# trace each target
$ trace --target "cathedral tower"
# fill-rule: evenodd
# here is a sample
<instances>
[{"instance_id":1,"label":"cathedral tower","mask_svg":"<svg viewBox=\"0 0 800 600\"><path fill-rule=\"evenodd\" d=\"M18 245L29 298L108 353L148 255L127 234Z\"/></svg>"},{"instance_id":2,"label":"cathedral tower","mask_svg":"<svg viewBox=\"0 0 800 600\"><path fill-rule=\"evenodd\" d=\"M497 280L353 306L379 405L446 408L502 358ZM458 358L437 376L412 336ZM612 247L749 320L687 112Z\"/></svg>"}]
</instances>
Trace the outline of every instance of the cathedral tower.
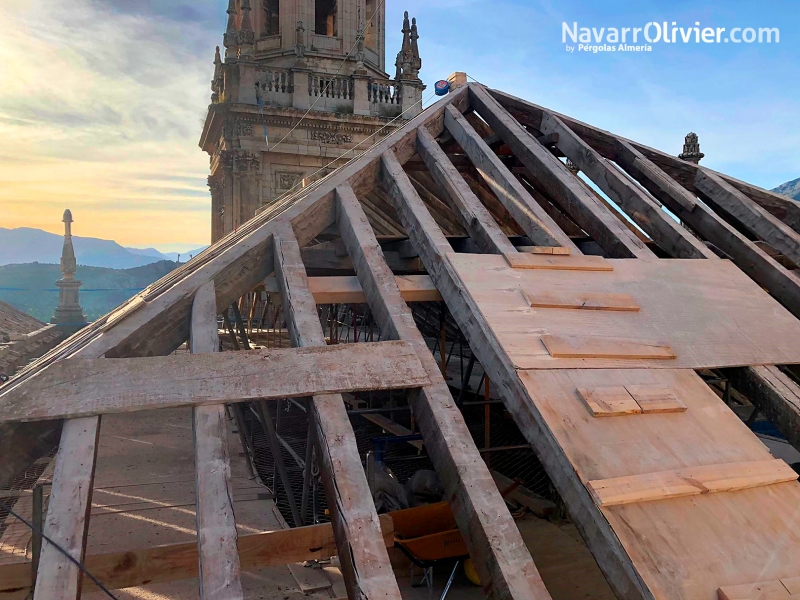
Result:
<instances>
[{"instance_id":1,"label":"cathedral tower","mask_svg":"<svg viewBox=\"0 0 800 600\"><path fill-rule=\"evenodd\" d=\"M234 230L289 191L316 180L363 151L422 110L421 102L424 86L419 77L421 63L417 43L419 36L415 19L410 21L407 12L402 26L403 43L395 61L392 78L386 72L385 47L385 3L379 0L229 0L227 26L223 38L223 52L217 47L211 101L199 145L211 156L212 243Z\"/></svg>"}]
</instances>

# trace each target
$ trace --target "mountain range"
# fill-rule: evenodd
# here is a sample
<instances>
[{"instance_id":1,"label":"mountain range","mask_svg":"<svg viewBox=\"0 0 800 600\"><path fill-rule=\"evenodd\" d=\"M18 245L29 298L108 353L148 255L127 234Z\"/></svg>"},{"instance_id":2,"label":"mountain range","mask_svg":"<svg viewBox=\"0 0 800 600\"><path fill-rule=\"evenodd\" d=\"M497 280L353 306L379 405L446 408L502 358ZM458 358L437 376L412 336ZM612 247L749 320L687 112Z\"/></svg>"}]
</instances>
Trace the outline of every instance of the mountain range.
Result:
<instances>
[{"instance_id":1,"label":"mountain range","mask_svg":"<svg viewBox=\"0 0 800 600\"><path fill-rule=\"evenodd\" d=\"M772 191L786 195L796 200L800 200L800 178L787 182L779 186L772 190Z\"/></svg>"},{"instance_id":2,"label":"mountain range","mask_svg":"<svg viewBox=\"0 0 800 600\"><path fill-rule=\"evenodd\" d=\"M162 253L153 248L140 249L124 247L113 241L87 237L73 236L73 244L78 265L119 269L128 269L162 261L177 262L179 253ZM36 263L59 264L63 243L63 236L32 228L25 227L10 229L0 227L0 265ZM203 247L179 255L184 262L204 249Z\"/></svg>"}]
</instances>

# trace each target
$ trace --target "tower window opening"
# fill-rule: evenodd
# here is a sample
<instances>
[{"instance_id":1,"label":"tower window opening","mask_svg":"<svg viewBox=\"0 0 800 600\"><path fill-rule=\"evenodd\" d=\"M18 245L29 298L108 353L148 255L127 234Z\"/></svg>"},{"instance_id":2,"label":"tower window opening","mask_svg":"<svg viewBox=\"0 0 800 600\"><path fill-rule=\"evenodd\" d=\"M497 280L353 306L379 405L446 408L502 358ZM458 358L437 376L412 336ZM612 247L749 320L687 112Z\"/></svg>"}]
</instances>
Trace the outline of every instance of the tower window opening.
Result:
<instances>
[{"instance_id":1,"label":"tower window opening","mask_svg":"<svg viewBox=\"0 0 800 600\"><path fill-rule=\"evenodd\" d=\"M263 35L266 36L278 35L280 32L280 0L263 0L264 16L264 22Z\"/></svg>"},{"instance_id":2,"label":"tower window opening","mask_svg":"<svg viewBox=\"0 0 800 600\"><path fill-rule=\"evenodd\" d=\"M337 0L316 0L315 5L315 34L322 35L333 37L337 35Z\"/></svg>"}]
</instances>

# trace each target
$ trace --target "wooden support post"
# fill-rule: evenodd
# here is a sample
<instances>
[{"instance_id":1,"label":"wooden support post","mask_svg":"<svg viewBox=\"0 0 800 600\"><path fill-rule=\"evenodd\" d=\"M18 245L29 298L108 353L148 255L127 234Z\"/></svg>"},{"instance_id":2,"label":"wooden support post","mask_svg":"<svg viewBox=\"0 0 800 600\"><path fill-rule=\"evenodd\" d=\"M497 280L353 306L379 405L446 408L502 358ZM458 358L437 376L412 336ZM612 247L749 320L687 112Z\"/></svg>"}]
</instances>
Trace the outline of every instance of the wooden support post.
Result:
<instances>
[{"instance_id":1,"label":"wooden support post","mask_svg":"<svg viewBox=\"0 0 800 600\"><path fill-rule=\"evenodd\" d=\"M715 256L705 245L683 229L680 224L665 215L661 207L640 188L632 183L569 128L554 113L544 112L542 117L541 130L546 133L558 134L558 148L575 164L608 196L615 202L666 252L674 258L709 258Z\"/></svg>"},{"instance_id":2,"label":"wooden support post","mask_svg":"<svg viewBox=\"0 0 800 600\"><path fill-rule=\"evenodd\" d=\"M337 190L337 219L341 233L374 316L384 335L396 339L406 340L415 345L418 354L433 383L411 394L410 402L429 454L444 486L460 529L486 590L496 599L548 599L549 595L487 468L483 464L479 453L433 357L424 340L385 260L367 218L350 186L340 186ZM442 246L435 241L442 235L391 151L383 156L383 177L404 224L417 237L426 231L426 243L438 250ZM427 224L423 227L407 215L413 215ZM413 206L405 204L403 198L412 198Z\"/></svg>"},{"instance_id":3,"label":"wooden support post","mask_svg":"<svg viewBox=\"0 0 800 600\"><path fill-rule=\"evenodd\" d=\"M491 446L491 426L490 419L491 415L490 394L490 378L487 376L484 377L484 400L485 398L484 413L485 426L484 435L484 448L488 450ZM490 468L490 461L491 453L486 451L485 458L487 468Z\"/></svg>"},{"instance_id":4,"label":"wooden support post","mask_svg":"<svg viewBox=\"0 0 800 600\"><path fill-rule=\"evenodd\" d=\"M193 409L193 435L195 454L195 472L196 516L198 543L200 600L239 600L243 598L240 576L240 567L237 543L237 533L232 501L231 474L227 438L225 405L197 407ZM190 328L190 349L193 354L219 352L216 300L213 280L200 288L194 297Z\"/></svg>"},{"instance_id":5,"label":"wooden support post","mask_svg":"<svg viewBox=\"0 0 800 600\"><path fill-rule=\"evenodd\" d=\"M400 594L381 535L380 525L358 452L355 437L341 395L314 396L309 418L313 419L322 464L321 471L330 509L342 569L349 597L363 599L400 600ZM313 297L309 291L307 277L300 253L300 248L290 228L275 236L275 252L274 271L279 283L290 338L294 346L325 346L325 340Z\"/></svg>"},{"instance_id":6,"label":"wooden support post","mask_svg":"<svg viewBox=\"0 0 800 600\"><path fill-rule=\"evenodd\" d=\"M453 316L487 374L495 381L502 381L501 396L505 405L542 462L587 542L592 553L619 597L645 599L651 596L618 538L576 474L571 462L547 425L538 409L529 396L514 367L476 303L469 295L463 293L463 283L448 257L434 242L441 233L393 156L388 153L383 156L383 185L389 189L400 219L428 272L436 284ZM471 552L480 552L477 531L463 537L472 541ZM470 487L475 488L477 467L470 463ZM446 454L441 451L432 451L426 440L431 457ZM506 550L515 545L507 543L492 546ZM530 597L528 583L520 597ZM382 283L381 295L386 296L386 284ZM477 558L476 566L489 560ZM484 515L491 513L489 509L478 513ZM444 435L445 440L457 437ZM505 560L499 563L506 566Z\"/></svg>"},{"instance_id":7,"label":"wooden support post","mask_svg":"<svg viewBox=\"0 0 800 600\"><path fill-rule=\"evenodd\" d=\"M493 129L509 146L517 157L534 176L547 192L612 258L652 257L650 250L622 223L613 215L573 177L564 164L556 158L532 136L495 100L481 86L471 85L469 89L471 104Z\"/></svg>"},{"instance_id":8,"label":"wooden support post","mask_svg":"<svg viewBox=\"0 0 800 600\"><path fill-rule=\"evenodd\" d=\"M231 306L239 333L242 340L242 344L245 350L249 350L251 348L248 339L246 327L243 321L241 313L238 302L234 302Z\"/></svg>"},{"instance_id":9,"label":"wooden support post","mask_svg":"<svg viewBox=\"0 0 800 600\"><path fill-rule=\"evenodd\" d=\"M451 206L465 228L482 250L488 253L502 254L516 252L515 248L494 220L489 212L471 190L469 186L427 129L423 127L417 131L417 150L434 179L445 191Z\"/></svg>"}]
</instances>

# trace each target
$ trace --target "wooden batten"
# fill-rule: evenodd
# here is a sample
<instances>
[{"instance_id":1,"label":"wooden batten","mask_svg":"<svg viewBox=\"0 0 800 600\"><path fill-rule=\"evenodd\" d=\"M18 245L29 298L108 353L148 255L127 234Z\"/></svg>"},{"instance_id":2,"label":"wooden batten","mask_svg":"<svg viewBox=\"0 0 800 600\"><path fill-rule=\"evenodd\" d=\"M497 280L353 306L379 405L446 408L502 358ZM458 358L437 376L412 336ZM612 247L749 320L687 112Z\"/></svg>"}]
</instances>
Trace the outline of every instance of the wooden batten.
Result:
<instances>
[{"instance_id":1,"label":"wooden batten","mask_svg":"<svg viewBox=\"0 0 800 600\"><path fill-rule=\"evenodd\" d=\"M589 292L575 293L542 292L538 293L523 290L523 294L531 307L538 308L553 308L587 310L599 310L633 312L638 312L640 308L633 298L627 294L603 293Z\"/></svg>"},{"instance_id":2,"label":"wooden batten","mask_svg":"<svg viewBox=\"0 0 800 600\"><path fill-rule=\"evenodd\" d=\"M653 342L625 339L603 338L588 336L562 336L545 334L541 338L550 355L554 358L603 358L626 359L675 359L676 355L669 346Z\"/></svg>"},{"instance_id":3,"label":"wooden batten","mask_svg":"<svg viewBox=\"0 0 800 600\"><path fill-rule=\"evenodd\" d=\"M606 386L608 387L586 388L578 388L577 392L579 396L585 403L595 417L605 417L636 414L642 414L642 409L624 386Z\"/></svg>"},{"instance_id":4,"label":"wooden batten","mask_svg":"<svg viewBox=\"0 0 800 600\"><path fill-rule=\"evenodd\" d=\"M308 277L309 288L317 304L362 304L366 302L364 293L356 276L331 276L327 277ZM399 275L394 277L405 302L433 302L442 300L441 296L429 276L425 275ZM278 283L273 276L265 280L265 291L278 294ZM275 304L280 304L280 296L277 295Z\"/></svg>"},{"instance_id":5,"label":"wooden batten","mask_svg":"<svg viewBox=\"0 0 800 600\"><path fill-rule=\"evenodd\" d=\"M503 255L510 267L517 269L575 270L580 271L613 271L613 266L602 257L580 255L576 256L551 254L532 254L519 252L517 253Z\"/></svg>"},{"instance_id":6,"label":"wooden batten","mask_svg":"<svg viewBox=\"0 0 800 600\"><path fill-rule=\"evenodd\" d=\"M598 505L604 508L621 505L721 492L729 492L775 484L796 481L799 475L786 463L778 458L768 460L703 466L602 480L588 481L587 486Z\"/></svg>"},{"instance_id":7,"label":"wooden batten","mask_svg":"<svg viewBox=\"0 0 800 600\"><path fill-rule=\"evenodd\" d=\"M687 411L687 406L679 399L671 388L663 386L651 385L626 385L626 389L631 396L641 408L643 414L664 413L675 413Z\"/></svg>"}]
</instances>

